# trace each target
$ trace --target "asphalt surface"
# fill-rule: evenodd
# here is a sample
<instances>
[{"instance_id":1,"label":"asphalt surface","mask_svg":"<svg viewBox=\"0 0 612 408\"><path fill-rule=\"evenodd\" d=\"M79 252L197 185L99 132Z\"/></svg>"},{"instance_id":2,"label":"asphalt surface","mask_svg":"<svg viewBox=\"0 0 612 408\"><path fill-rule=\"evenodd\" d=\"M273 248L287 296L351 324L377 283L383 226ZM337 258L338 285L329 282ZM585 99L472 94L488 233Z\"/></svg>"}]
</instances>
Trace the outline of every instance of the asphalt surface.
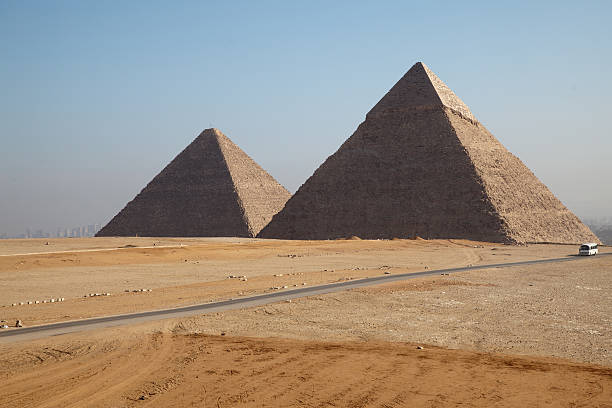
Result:
<instances>
[{"instance_id":1,"label":"asphalt surface","mask_svg":"<svg viewBox=\"0 0 612 408\"><path fill-rule=\"evenodd\" d=\"M567 256L569 257L516 262L481 265L433 270L426 270L421 272L383 275L374 277L289 290L285 290L254 296L176 308L110 316L21 328L0 332L0 343L30 340L80 331L145 322L154 320L183 317L252 307L297 298L322 294L420 277L483 269L498 268L571 261L590 257ZM612 253L605 253L597 256L612 255Z\"/></svg>"}]
</instances>

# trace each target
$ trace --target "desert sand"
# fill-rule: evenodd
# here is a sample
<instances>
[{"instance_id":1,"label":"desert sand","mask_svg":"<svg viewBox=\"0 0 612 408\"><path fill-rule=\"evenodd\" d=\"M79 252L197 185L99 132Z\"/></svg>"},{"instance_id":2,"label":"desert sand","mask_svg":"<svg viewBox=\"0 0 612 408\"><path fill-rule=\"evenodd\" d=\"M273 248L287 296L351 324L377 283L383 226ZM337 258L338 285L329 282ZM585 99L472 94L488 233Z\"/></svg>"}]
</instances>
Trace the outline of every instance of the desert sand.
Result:
<instances>
[{"instance_id":1,"label":"desert sand","mask_svg":"<svg viewBox=\"0 0 612 408\"><path fill-rule=\"evenodd\" d=\"M19 343L0 344L0 407L229 406L602 406L611 406L612 396L612 255L561 263L490 269L423 278L283 302L250 309L78 333ZM394 240L282 241L226 238L220 239L97 238L52 240L0 241L0 284L0 318L9 322L19 319L29 325L205 302L266 292L275 287L309 285L390 273L402 273L429 269L558 257L576 253L575 246L555 245L513 246L454 240ZM16 303L54 298L65 297L65 302L11 306ZM152 292L124 292L135 288L151 288ZM90 293L107 293L111 296L83 297ZM247 276L246 282L228 275Z\"/></svg>"}]
</instances>

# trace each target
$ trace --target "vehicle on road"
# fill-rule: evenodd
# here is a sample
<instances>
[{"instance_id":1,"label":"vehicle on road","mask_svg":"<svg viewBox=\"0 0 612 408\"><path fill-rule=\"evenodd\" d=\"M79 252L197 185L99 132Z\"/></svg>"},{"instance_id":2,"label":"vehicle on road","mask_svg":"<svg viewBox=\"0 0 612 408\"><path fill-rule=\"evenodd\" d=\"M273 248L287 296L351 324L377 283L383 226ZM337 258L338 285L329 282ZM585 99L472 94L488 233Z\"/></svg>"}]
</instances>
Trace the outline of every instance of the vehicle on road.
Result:
<instances>
[{"instance_id":1,"label":"vehicle on road","mask_svg":"<svg viewBox=\"0 0 612 408\"><path fill-rule=\"evenodd\" d=\"M585 256L589 256L598 254L598 244L596 243L585 243L580 246L579 251L579 255Z\"/></svg>"}]
</instances>

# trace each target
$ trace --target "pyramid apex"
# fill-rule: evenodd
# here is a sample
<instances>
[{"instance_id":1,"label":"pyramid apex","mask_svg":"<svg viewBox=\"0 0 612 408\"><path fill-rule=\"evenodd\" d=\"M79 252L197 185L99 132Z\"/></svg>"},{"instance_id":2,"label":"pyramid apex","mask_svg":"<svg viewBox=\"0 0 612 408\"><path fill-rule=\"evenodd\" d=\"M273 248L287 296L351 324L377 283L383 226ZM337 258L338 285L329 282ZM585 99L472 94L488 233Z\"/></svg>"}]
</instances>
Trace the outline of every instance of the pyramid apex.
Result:
<instances>
[{"instance_id":1,"label":"pyramid apex","mask_svg":"<svg viewBox=\"0 0 612 408\"><path fill-rule=\"evenodd\" d=\"M409 71L415 69L415 68L420 69L425 69L429 70L429 68L425 63L421 61L417 61L409 70Z\"/></svg>"},{"instance_id":2,"label":"pyramid apex","mask_svg":"<svg viewBox=\"0 0 612 408\"><path fill-rule=\"evenodd\" d=\"M369 115L417 107L421 108L426 107L443 106L450 109L461 116L471 121L477 122L466 104L424 63L418 60L409 70L374 107L368 114Z\"/></svg>"},{"instance_id":3,"label":"pyramid apex","mask_svg":"<svg viewBox=\"0 0 612 408\"><path fill-rule=\"evenodd\" d=\"M223 134L219 129L215 128L206 128L208 129L204 129L200 134L200 136L212 135L216 136L223 135Z\"/></svg>"}]
</instances>

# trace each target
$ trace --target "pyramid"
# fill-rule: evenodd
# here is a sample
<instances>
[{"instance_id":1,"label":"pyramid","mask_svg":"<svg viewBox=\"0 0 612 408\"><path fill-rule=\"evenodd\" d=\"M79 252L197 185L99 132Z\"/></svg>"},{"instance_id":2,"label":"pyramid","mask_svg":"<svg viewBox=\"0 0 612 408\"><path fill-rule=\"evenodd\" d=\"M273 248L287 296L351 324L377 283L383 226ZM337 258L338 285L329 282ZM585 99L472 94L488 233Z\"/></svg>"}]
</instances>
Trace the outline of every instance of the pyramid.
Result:
<instances>
[{"instance_id":1,"label":"pyramid","mask_svg":"<svg viewBox=\"0 0 612 408\"><path fill-rule=\"evenodd\" d=\"M291 194L228 138L217 129L206 129L169 164L131 201L103 228L98 232L97 236L153 236L208 237L213 236L254 237L283 206Z\"/></svg>"},{"instance_id":2,"label":"pyramid","mask_svg":"<svg viewBox=\"0 0 612 408\"><path fill-rule=\"evenodd\" d=\"M314 172L258 236L265 238L300 239L330 239L354 236L370 239L385 238L459 238L496 242L543 242L570 243L598 241L594 234L552 194L522 162L508 151L473 115L468 107L423 63L416 63L371 110L352 136Z\"/></svg>"}]
</instances>

